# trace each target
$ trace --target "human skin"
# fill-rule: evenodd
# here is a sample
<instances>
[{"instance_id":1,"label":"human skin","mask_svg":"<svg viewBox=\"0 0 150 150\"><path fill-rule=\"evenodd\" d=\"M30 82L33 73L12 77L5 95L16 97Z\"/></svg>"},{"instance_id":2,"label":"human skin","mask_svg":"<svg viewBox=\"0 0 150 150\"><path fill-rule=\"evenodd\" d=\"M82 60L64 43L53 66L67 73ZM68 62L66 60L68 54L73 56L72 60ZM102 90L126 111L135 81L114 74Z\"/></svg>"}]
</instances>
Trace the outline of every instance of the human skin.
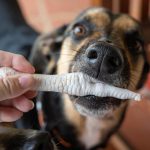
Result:
<instances>
[{"instance_id":1,"label":"human skin","mask_svg":"<svg viewBox=\"0 0 150 150\"><path fill-rule=\"evenodd\" d=\"M32 76L28 76L24 75L23 76L15 77L10 77L6 79L1 78L0 81L0 122L12 122L17 120L22 116L24 112L28 112L30 110L34 107L34 104L31 99L36 95L36 92L30 91L30 87L32 87L35 82L34 78ZM22 56L20 55L2 51L0 51L0 66L3 67L9 67L14 69L20 72L24 73L28 73L33 74L35 71L34 67Z\"/></svg>"}]
</instances>

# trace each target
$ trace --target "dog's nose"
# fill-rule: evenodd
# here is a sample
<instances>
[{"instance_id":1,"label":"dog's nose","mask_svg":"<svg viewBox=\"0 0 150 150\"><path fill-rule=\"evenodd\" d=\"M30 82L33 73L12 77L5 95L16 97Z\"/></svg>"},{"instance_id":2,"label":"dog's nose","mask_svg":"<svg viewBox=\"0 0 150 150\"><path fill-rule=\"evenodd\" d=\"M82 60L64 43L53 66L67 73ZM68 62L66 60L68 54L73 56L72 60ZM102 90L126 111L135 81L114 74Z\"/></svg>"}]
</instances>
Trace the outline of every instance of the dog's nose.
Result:
<instances>
[{"instance_id":1,"label":"dog's nose","mask_svg":"<svg viewBox=\"0 0 150 150\"><path fill-rule=\"evenodd\" d=\"M92 66L94 66L94 68L100 68L98 69L100 73L105 74L107 76L109 74L113 74L120 70L121 70L123 63L123 59L120 53L117 49L113 47L108 44L105 44L102 43L95 45L88 48L87 47L86 55L87 59L85 60Z\"/></svg>"},{"instance_id":2,"label":"dog's nose","mask_svg":"<svg viewBox=\"0 0 150 150\"><path fill-rule=\"evenodd\" d=\"M98 57L98 51L95 49L89 49L87 53L87 57L89 62L93 63L97 61Z\"/></svg>"},{"instance_id":3,"label":"dog's nose","mask_svg":"<svg viewBox=\"0 0 150 150\"><path fill-rule=\"evenodd\" d=\"M120 70L122 65L122 61L121 57L118 52L112 49L111 50L107 52L107 53L104 57L102 61L101 67L101 71L104 73L112 74L115 73Z\"/></svg>"},{"instance_id":4,"label":"dog's nose","mask_svg":"<svg viewBox=\"0 0 150 150\"><path fill-rule=\"evenodd\" d=\"M23 150L29 150L27 149L32 150L54 150L54 146L51 140L50 139L49 134L46 132L39 132L39 133L30 138L28 138L28 139L25 143L23 147Z\"/></svg>"}]
</instances>

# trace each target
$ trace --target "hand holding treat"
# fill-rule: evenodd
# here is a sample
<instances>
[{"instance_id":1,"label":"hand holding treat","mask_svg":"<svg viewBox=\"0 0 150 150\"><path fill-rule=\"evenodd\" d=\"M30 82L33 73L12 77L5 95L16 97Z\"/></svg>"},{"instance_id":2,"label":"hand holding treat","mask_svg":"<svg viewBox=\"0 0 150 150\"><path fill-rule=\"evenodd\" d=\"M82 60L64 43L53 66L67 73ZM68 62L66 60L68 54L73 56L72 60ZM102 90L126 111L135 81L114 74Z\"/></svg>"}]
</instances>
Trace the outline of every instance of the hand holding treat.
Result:
<instances>
[{"instance_id":1,"label":"hand holding treat","mask_svg":"<svg viewBox=\"0 0 150 150\"><path fill-rule=\"evenodd\" d=\"M52 91L66 93L70 95L82 96L89 95L93 95L101 97L114 97L120 99L133 99L139 101L141 98L140 94L135 93L126 89L123 89L109 85L105 83L103 83L95 79L94 79L87 75L79 72L80 73L72 73L60 75L42 75L38 74L28 75L31 76L36 80L36 83L30 89L30 90L47 91ZM0 77L5 78L12 76L13 77L20 76L23 74L10 68L4 67L0 69Z\"/></svg>"},{"instance_id":2,"label":"hand holding treat","mask_svg":"<svg viewBox=\"0 0 150 150\"><path fill-rule=\"evenodd\" d=\"M19 77L15 77L1 78L0 81L0 122L9 122L14 121L18 119L22 116L24 112L28 112L30 110L34 107L34 104L30 99L34 97L37 94L34 92L32 92L28 89L34 85L35 81L33 77L29 76L21 76L18 78ZM21 55L13 54L8 52L0 51L0 63L1 67L5 66L6 67L10 67L14 69L19 71L20 72L33 74L35 70L31 64L22 56Z\"/></svg>"}]
</instances>

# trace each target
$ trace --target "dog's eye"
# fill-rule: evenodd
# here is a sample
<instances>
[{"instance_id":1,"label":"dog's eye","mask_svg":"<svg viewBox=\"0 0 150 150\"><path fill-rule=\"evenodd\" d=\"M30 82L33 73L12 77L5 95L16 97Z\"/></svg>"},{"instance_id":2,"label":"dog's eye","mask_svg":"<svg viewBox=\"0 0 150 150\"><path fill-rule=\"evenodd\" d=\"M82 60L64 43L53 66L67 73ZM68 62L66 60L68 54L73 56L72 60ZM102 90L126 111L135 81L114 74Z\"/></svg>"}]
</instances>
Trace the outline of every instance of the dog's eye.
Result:
<instances>
[{"instance_id":1,"label":"dog's eye","mask_svg":"<svg viewBox=\"0 0 150 150\"><path fill-rule=\"evenodd\" d=\"M134 40L136 41L132 40L129 46L129 47L131 50L133 52L137 54L138 54L142 53L143 49L142 43L138 40Z\"/></svg>"},{"instance_id":2,"label":"dog's eye","mask_svg":"<svg viewBox=\"0 0 150 150\"><path fill-rule=\"evenodd\" d=\"M142 46L140 42L139 41L135 41L135 50L136 48L138 52L141 52L142 50Z\"/></svg>"},{"instance_id":3,"label":"dog's eye","mask_svg":"<svg viewBox=\"0 0 150 150\"><path fill-rule=\"evenodd\" d=\"M82 37L86 34L86 30L84 26L82 25L75 25L73 28L73 34L78 37Z\"/></svg>"},{"instance_id":4,"label":"dog's eye","mask_svg":"<svg viewBox=\"0 0 150 150\"><path fill-rule=\"evenodd\" d=\"M125 34L125 40L128 47L131 53L135 54L139 54L143 53L143 47L144 43L143 40L138 31L134 30L136 31L130 31Z\"/></svg>"}]
</instances>

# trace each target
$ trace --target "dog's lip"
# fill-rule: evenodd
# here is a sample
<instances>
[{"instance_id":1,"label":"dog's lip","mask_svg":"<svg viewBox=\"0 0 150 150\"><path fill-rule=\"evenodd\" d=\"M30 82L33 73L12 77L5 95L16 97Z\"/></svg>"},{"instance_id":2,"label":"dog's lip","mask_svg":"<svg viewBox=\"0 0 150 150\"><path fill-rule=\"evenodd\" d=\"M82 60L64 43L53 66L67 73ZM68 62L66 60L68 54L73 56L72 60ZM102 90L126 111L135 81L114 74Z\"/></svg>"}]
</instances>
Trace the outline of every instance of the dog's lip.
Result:
<instances>
[{"instance_id":1,"label":"dog's lip","mask_svg":"<svg viewBox=\"0 0 150 150\"><path fill-rule=\"evenodd\" d=\"M77 100L72 102L74 103L73 104L76 109L81 115L86 116L90 116L96 118L94 117L98 118L105 117L103 116L108 115L112 113L113 111L114 110L120 106L122 102L120 100L112 98L113 97L107 97L109 98L104 97L88 96L87 95L85 99L85 97L81 97Z\"/></svg>"},{"instance_id":2,"label":"dog's lip","mask_svg":"<svg viewBox=\"0 0 150 150\"><path fill-rule=\"evenodd\" d=\"M101 98L113 98L111 97L100 97L93 95L80 96L73 95L72 97L76 98L74 99L87 98L94 98L92 99Z\"/></svg>"},{"instance_id":3,"label":"dog's lip","mask_svg":"<svg viewBox=\"0 0 150 150\"><path fill-rule=\"evenodd\" d=\"M111 100L114 99L114 100L117 98L109 97L100 97L93 95L79 96L78 96L72 95L74 96L70 96L74 98L73 102L74 100L74 103L78 103L80 101L87 100L87 103L89 99L89 101L93 100L91 101L96 101L98 100L96 99L101 99L97 101L100 103L102 102L100 101L103 101L107 99L109 102L110 98ZM116 100L120 100L121 103L121 100L119 99Z\"/></svg>"},{"instance_id":4,"label":"dog's lip","mask_svg":"<svg viewBox=\"0 0 150 150\"><path fill-rule=\"evenodd\" d=\"M99 98L97 97L98 96L92 95L80 96L73 95L74 98L90 98L88 97L96 98L96 97ZM98 97L100 98L101 98L103 97Z\"/></svg>"},{"instance_id":5,"label":"dog's lip","mask_svg":"<svg viewBox=\"0 0 150 150\"><path fill-rule=\"evenodd\" d=\"M98 111L102 110L106 110L117 107L118 105L119 107L122 102L120 99L118 99L111 97L98 97L93 95L89 95L87 96L80 96L76 97L76 95L72 100L72 101L76 108L77 105L79 105L90 111L95 110L95 111L100 110ZM125 102L124 100L123 102Z\"/></svg>"}]
</instances>

